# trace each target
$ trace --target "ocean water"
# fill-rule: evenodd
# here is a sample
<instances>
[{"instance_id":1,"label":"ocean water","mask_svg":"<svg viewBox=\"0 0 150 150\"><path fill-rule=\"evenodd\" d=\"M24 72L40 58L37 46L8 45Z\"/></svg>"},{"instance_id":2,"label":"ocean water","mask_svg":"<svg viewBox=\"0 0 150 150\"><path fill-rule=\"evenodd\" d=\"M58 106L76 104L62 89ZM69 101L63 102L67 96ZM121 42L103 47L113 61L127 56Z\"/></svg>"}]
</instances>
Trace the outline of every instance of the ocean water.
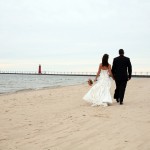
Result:
<instances>
[{"instance_id":1,"label":"ocean water","mask_svg":"<svg viewBox=\"0 0 150 150\"><path fill-rule=\"evenodd\" d=\"M93 78L92 77L86 76L67 76L49 75L28 75L10 74L0 74L0 94L12 93L14 92L26 90L33 90L45 88L51 88L70 85L75 85L79 84L86 83L89 78Z\"/></svg>"}]
</instances>

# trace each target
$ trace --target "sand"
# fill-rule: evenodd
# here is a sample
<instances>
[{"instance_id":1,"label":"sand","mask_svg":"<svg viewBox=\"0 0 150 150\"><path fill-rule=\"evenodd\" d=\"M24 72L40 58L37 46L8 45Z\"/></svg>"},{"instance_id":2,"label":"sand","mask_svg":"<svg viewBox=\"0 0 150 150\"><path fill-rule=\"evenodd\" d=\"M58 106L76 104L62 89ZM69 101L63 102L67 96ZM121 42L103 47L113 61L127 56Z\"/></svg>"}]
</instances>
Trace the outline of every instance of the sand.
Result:
<instances>
[{"instance_id":1,"label":"sand","mask_svg":"<svg viewBox=\"0 0 150 150\"><path fill-rule=\"evenodd\" d=\"M33 91L25 91L17 93L0 96L0 150L149 150L150 148L150 79L133 78L128 84L126 91L124 102L124 105L119 105L114 99L112 105L108 107L92 107L86 102L82 98L89 89L90 88L87 83L80 85ZM112 98L115 85L113 80L112 85L111 92Z\"/></svg>"}]
</instances>

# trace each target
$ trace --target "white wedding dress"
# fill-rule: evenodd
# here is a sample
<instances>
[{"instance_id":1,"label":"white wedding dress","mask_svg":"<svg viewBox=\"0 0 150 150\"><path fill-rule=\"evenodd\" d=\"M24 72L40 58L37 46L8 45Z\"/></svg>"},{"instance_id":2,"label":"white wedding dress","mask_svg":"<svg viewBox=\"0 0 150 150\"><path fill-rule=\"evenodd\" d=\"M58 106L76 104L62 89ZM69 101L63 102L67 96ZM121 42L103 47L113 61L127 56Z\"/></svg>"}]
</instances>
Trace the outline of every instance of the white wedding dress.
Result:
<instances>
[{"instance_id":1,"label":"white wedding dress","mask_svg":"<svg viewBox=\"0 0 150 150\"><path fill-rule=\"evenodd\" d=\"M101 70L100 74L100 78L99 76L98 80L91 88L83 98L86 101L93 104L92 105L92 106L103 105L103 106L107 106L112 103L112 99L110 94L111 82L111 78L109 77L108 70Z\"/></svg>"}]
</instances>

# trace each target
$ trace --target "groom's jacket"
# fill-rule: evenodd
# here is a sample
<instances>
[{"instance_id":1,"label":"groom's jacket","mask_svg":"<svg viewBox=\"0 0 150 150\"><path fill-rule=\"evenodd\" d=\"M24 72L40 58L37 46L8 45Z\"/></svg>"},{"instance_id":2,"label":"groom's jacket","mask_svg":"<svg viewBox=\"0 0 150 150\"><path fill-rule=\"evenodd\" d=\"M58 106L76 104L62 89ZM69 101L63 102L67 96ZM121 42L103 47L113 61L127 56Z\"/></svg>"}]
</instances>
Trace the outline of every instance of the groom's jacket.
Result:
<instances>
[{"instance_id":1,"label":"groom's jacket","mask_svg":"<svg viewBox=\"0 0 150 150\"><path fill-rule=\"evenodd\" d=\"M128 77L130 80L132 73L132 66L129 58L124 56L120 56L115 58L114 57L112 68L112 72L114 76L115 80L128 80Z\"/></svg>"}]
</instances>

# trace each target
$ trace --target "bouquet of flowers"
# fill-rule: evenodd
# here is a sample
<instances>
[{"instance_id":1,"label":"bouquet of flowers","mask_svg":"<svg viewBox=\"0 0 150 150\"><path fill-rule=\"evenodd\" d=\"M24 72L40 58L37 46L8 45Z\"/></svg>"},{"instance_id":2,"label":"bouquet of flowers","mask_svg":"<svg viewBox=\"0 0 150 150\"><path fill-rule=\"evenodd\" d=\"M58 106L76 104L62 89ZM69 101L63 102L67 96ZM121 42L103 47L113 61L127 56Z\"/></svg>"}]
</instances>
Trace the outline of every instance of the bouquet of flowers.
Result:
<instances>
[{"instance_id":1,"label":"bouquet of flowers","mask_svg":"<svg viewBox=\"0 0 150 150\"><path fill-rule=\"evenodd\" d=\"M90 78L88 81L88 85L91 86L93 85L93 82Z\"/></svg>"}]
</instances>

